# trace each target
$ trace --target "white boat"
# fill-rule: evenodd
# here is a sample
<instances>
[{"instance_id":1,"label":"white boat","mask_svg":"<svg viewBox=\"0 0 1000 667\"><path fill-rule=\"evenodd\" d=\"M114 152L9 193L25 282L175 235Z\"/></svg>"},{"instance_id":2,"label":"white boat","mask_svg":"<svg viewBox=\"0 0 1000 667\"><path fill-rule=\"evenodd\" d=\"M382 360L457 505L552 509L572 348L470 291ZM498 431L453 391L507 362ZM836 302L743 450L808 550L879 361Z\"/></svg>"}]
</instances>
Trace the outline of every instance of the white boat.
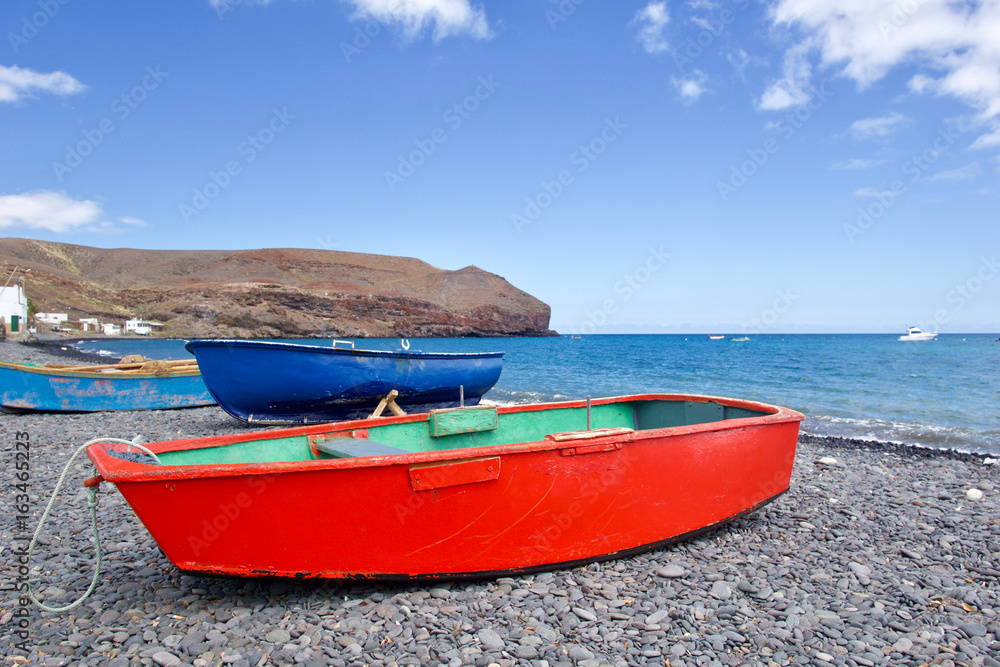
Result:
<instances>
[{"instance_id":1,"label":"white boat","mask_svg":"<svg viewBox=\"0 0 1000 667\"><path fill-rule=\"evenodd\" d=\"M708 338L712 340L721 340L725 338L725 336L723 335L709 335Z\"/></svg>"},{"instance_id":2,"label":"white boat","mask_svg":"<svg viewBox=\"0 0 1000 667\"><path fill-rule=\"evenodd\" d=\"M912 327L907 324L907 334L899 337L898 341L922 341L933 340L939 334L935 333L922 332L918 327Z\"/></svg>"},{"instance_id":3,"label":"white boat","mask_svg":"<svg viewBox=\"0 0 1000 667\"><path fill-rule=\"evenodd\" d=\"M739 342L743 342L750 341L750 337L731 337L730 341Z\"/></svg>"}]
</instances>

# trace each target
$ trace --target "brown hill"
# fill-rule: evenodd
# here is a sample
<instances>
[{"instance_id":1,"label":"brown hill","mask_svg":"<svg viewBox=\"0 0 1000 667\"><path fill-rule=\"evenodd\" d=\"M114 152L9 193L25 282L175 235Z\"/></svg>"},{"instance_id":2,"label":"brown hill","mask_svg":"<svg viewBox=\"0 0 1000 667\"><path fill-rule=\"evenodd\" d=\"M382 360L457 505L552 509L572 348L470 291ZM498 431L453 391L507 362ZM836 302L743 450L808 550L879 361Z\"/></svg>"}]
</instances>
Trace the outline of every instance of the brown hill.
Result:
<instances>
[{"instance_id":1,"label":"brown hill","mask_svg":"<svg viewBox=\"0 0 1000 667\"><path fill-rule=\"evenodd\" d=\"M166 323L165 334L183 337L239 336L243 337L314 336L375 337L418 336L548 336L550 308L500 277L472 266L456 271L441 270L417 259L323 250L288 249L179 251L175 250L104 249L24 239L0 238L0 269L6 278L16 265L30 270L24 287L38 312L69 312L71 319L87 316L120 323L128 317L141 317Z\"/></svg>"}]
</instances>

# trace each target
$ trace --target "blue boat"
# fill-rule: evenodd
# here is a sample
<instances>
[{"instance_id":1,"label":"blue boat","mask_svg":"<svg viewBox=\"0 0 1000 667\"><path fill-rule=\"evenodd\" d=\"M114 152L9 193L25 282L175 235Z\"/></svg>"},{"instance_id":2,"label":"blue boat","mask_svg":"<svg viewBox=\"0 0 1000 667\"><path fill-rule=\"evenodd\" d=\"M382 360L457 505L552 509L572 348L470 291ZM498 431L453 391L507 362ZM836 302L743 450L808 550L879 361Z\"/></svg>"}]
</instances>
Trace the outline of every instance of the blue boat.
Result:
<instances>
[{"instance_id":1,"label":"blue boat","mask_svg":"<svg viewBox=\"0 0 1000 667\"><path fill-rule=\"evenodd\" d=\"M245 340L193 340L184 345L196 358L207 386L222 408L236 418L250 423L269 424L300 424L336 421L368 417L391 391L398 392L394 403L407 412L426 412L432 409L458 407L464 391L464 405L475 406L501 375L503 352L477 353L430 353L403 350L381 351Z\"/></svg>"},{"instance_id":2,"label":"blue boat","mask_svg":"<svg viewBox=\"0 0 1000 667\"><path fill-rule=\"evenodd\" d=\"M80 412L170 409L214 405L215 401L207 389L195 361L142 360L130 363L90 366L13 364L0 362L0 409L6 412L48 411L55 412Z\"/></svg>"}]
</instances>

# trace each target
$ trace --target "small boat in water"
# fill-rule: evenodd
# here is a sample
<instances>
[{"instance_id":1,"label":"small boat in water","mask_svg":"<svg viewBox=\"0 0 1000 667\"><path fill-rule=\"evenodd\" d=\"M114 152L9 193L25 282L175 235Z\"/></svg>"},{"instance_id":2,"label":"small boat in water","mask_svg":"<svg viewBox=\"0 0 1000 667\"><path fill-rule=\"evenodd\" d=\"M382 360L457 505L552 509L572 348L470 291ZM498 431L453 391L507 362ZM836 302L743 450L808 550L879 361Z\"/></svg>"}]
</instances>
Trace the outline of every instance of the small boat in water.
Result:
<instances>
[{"instance_id":1,"label":"small boat in water","mask_svg":"<svg viewBox=\"0 0 1000 667\"><path fill-rule=\"evenodd\" d=\"M721 340L725 338L725 336L723 335L710 335L707 337L711 340Z\"/></svg>"},{"instance_id":2,"label":"small boat in water","mask_svg":"<svg viewBox=\"0 0 1000 667\"><path fill-rule=\"evenodd\" d=\"M733 337L732 336L731 341L736 342L746 342L752 340L748 337L744 336L745 337Z\"/></svg>"},{"instance_id":3,"label":"small boat in water","mask_svg":"<svg viewBox=\"0 0 1000 667\"><path fill-rule=\"evenodd\" d=\"M938 334L936 333L931 333L923 332L917 327L912 327L907 324L907 334L899 337L898 341L926 341L935 339Z\"/></svg>"},{"instance_id":4,"label":"small boat in water","mask_svg":"<svg viewBox=\"0 0 1000 667\"><path fill-rule=\"evenodd\" d=\"M475 353L428 353L403 349L392 351L363 350L350 348L243 340L193 340L184 346L196 357L208 388L224 410L241 421L263 424L300 424L336 421L367 417L391 391L396 391L395 406L411 412L425 412L432 409L478 404L482 396L494 386L501 374L503 352Z\"/></svg>"},{"instance_id":5,"label":"small boat in water","mask_svg":"<svg viewBox=\"0 0 1000 667\"><path fill-rule=\"evenodd\" d=\"M45 411L78 412L170 409L214 405L215 401L203 382L197 364L194 359L176 361L148 360L141 356L125 357L121 363L102 365L43 365L0 363L0 409L7 412Z\"/></svg>"},{"instance_id":6,"label":"small boat in water","mask_svg":"<svg viewBox=\"0 0 1000 667\"><path fill-rule=\"evenodd\" d=\"M802 413L754 402L703 396L649 394L559 403L450 409L420 414L149 444L155 459L119 443L93 443L86 450L100 475L86 483L113 482L167 557L182 572L193 575L391 580L488 577L570 567L590 562L630 556L668 545L725 523L763 506L788 491Z\"/></svg>"}]
</instances>

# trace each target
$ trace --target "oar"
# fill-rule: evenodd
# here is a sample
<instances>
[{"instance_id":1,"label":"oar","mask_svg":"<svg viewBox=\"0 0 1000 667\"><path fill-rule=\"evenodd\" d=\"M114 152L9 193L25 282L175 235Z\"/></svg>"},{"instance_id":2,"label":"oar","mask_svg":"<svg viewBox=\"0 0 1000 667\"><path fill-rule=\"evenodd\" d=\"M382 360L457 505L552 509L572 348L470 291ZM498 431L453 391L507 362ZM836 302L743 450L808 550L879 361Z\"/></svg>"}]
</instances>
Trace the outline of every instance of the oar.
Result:
<instances>
[{"instance_id":1,"label":"oar","mask_svg":"<svg viewBox=\"0 0 1000 667\"><path fill-rule=\"evenodd\" d=\"M150 361L122 364L96 365L68 366L59 366L54 370L76 372L84 372L111 369L126 370L135 370L139 369L146 364L157 360L148 360ZM164 365L172 369L178 369L178 367L191 366L197 366L197 361L193 359L187 360L163 361Z\"/></svg>"}]
</instances>

